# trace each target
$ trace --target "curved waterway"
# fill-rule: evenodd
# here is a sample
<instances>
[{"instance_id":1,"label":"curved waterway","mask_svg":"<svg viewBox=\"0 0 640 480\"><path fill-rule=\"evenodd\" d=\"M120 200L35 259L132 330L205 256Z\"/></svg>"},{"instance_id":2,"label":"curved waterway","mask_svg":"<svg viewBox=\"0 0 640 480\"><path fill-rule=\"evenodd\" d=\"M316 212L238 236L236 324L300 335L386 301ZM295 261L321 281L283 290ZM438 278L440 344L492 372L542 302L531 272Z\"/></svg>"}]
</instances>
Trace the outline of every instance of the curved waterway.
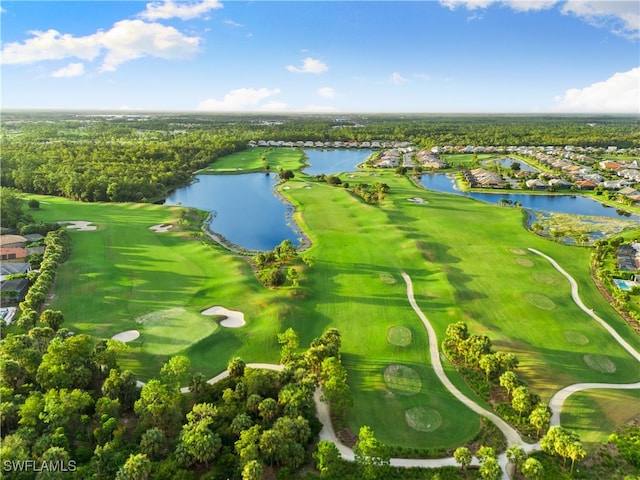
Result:
<instances>
[{"instance_id":1,"label":"curved waterway","mask_svg":"<svg viewBox=\"0 0 640 480\"><path fill-rule=\"evenodd\" d=\"M445 174L427 174L421 176L420 181L421 185L430 190L468 196L489 203L499 205L502 199L520 203L523 208L534 210L590 216L600 216L614 218L627 218L640 220L640 216L634 215L627 217L618 212L616 208L610 207L590 198L578 195L553 195L498 192L494 193L472 192L463 192L456 188L455 179Z\"/></svg>"},{"instance_id":2,"label":"curved waterway","mask_svg":"<svg viewBox=\"0 0 640 480\"><path fill-rule=\"evenodd\" d=\"M289 239L296 245L300 244L300 235L291 218L294 209L274 194L274 186L279 178L276 174L267 175L260 173L247 173L235 175L198 175L195 182L186 187L175 190L164 202L169 205L182 205L211 212L212 218L209 228L233 244L249 250L257 250L264 251L271 250L285 239Z\"/></svg>"}]
</instances>

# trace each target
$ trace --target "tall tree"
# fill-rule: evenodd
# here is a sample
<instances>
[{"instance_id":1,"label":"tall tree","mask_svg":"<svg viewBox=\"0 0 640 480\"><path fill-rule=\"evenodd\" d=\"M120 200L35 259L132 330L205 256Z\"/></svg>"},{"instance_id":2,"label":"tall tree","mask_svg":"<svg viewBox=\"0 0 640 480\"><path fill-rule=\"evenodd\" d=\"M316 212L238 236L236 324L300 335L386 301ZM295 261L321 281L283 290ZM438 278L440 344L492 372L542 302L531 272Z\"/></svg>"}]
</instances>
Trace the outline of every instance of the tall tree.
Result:
<instances>
[{"instance_id":1,"label":"tall tree","mask_svg":"<svg viewBox=\"0 0 640 480\"><path fill-rule=\"evenodd\" d=\"M360 428L357 442L354 448L355 460L358 465L362 468L365 478L370 479L377 478L378 474L383 474L384 468L390 466L390 456L387 448L383 443L376 439L373 431L370 427L365 425Z\"/></svg>"},{"instance_id":2,"label":"tall tree","mask_svg":"<svg viewBox=\"0 0 640 480\"><path fill-rule=\"evenodd\" d=\"M542 480L544 476L544 466L540 461L533 457L529 457L524 462L521 467L521 472L527 479L532 480Z\"/></svg>"},{"instance_id":3,"label":"tall tree","mask_svg":"<svg viewBox=\"0 0 640 480\"><path fill-rule=\"evenodd\" d=\"M535 427L536 427L538 436L540 435L541 431L549 427L551 416L551 412L550 408L546 405L542 404L538 404L532 411L529 416L529 423Z\"/></svg>"},{"instance_id":4,"label":"tall tree","mask_svg":"<svg viewBox=\"0 0 640 480\"><path fill-rule=\"evenodd\" d=\"M337 472L341 459L340 453L334 442L324 440L319 442L318 441L316 452L314 452L313 457L316 463L316 467L320 472L320 476L323 478L332 478Z\"/></svg>"},{"instance_id":5,"label":"tall tree","mask_svg":"<svg viewBox=\"0 0 640 480\"><path fill-rule=\"evenodd\" d=\"M146 454L131 454L116 475L116 480L147 480L151 472L152 466L151 462Z\"/></svg>"},{"instance_id":6,"label":"tall tree","mask_svg":"<svg viewBox=\"0 0 640 480\"><path fill-rule=\"evenodd\" d=\"M470 465L472 460L472 456L470 450L466 447L459 447L454 451L453 456L456 462L461 465L461 469L464 471Z\"/></svg>"}]
</instances>

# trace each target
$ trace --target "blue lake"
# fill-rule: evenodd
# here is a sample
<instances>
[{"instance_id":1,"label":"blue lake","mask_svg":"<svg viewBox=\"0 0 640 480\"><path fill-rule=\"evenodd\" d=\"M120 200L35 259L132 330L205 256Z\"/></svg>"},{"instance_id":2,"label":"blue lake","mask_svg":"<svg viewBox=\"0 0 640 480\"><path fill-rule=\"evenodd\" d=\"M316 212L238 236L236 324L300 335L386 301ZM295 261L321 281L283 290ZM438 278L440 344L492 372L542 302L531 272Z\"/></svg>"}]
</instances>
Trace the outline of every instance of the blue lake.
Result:
<instances>
[{"instance_id":1,"label":"blue lake","mask_svg":"<svg viewBox=\"0 0 640 480\"><path fill-rule=\"evenodd\" d=\"M498 159L494 160L490 160L483 162L485 166L486 165L500 165L501 168L510 169L513 163L519 163L521 171L536 172L540 171L533 167L518 159L511 158L510 156L506 158Z\"/></svg>"},{"instance_id":2,"label":"blue lake","mask_svg":"<svg viewBox=\"0 0 640 480\"><path fill-rule=\"evenodd\" d=\"M270 250L287 238L298 246L300 236L291 219L293 207L286 204L274 194L274 186L278 179L276 174L266 175L260 172L234 175L198 175L193 184L175 191L165 200L165 204L193 207L210 212L213 218L209 227L212 231L225 237L229 242L250 250Z\"/></svg>"},{"instance_id":3,"label":"blue lake","mask_svg":"<svg viewBox=\"0 0 640 480\"><path fill-rule=\"evenodd\" d=\"M373 152L372 150L350 149L331 149L327 150L315 149L303 150L310 166L304 169L304 173L311 176L323 174L330 175L345 172L355 171L357 165L365 161L368 156Z\"/></svg>"},{"instance_id":4,"label":"blue lake","mask_svg":"<svg viewBox=\"0 0 640 480\"><path fill-rule=\"evenodd\" d=\"M436 191L459 194L489 203L499 205L501 198L521 203L522 207L534 210L555 212L579 215L598 216L617 218L622 216L615 208L604 205L592 199L578 195L574 196L568 195L555 195L512 193L493 193L471 192L462 192L456 188L454 179L444 174L430 174L421 176L420 182L425 188ZM628 218L640 220L640 217L634 215Z\"/></svg>"}]
</instances>

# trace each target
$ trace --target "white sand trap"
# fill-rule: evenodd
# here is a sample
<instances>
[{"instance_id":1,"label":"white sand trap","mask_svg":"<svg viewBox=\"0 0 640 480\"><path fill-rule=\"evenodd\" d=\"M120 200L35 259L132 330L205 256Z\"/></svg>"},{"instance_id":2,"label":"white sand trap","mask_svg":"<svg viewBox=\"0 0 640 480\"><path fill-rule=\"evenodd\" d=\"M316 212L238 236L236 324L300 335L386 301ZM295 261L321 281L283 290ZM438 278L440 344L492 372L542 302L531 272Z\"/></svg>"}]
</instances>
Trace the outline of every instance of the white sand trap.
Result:
<instances>
[{"instance_id":1,"label":"white sand trap","mask_svg":"<svg viewBox=\"0 0 640 480\"><path fill-rule=\"evenodd\" d=\"M244 319L244 313L237 311L233 311L220 306L215 306L201 312L201 314L206 315L219 315L227 317L220 322L221 326L229 328L238 328L244 326L246 323Z\"/></svg>"},{"instance_id":2,"label":"white sand trap","mask_svg":"<svg viewBox=\"0 0 640 480\"><path fill-rule=\"evenodd\" d=\"M426 203L425 200L419 197L414 197L406 199L409 201L415 204L422 204Z\"/></svg>"},{"instance_id":3,"label":"white sand trap","mask_svg":"<svg viewBox=\"0 0 640 480\"><path fill-rule=\"evenodd\" d=\"M120 341L124 343L130 342L137 339L140 335L139 331L135 330L130 330L122 332L121 332L112 336L111 339L114 340Z\"/></svg>"},{"instance_id":4,"label":"white sand trap","mask_svg":"<svg viewBox=\"0 0 640 480\"><path fill-rule=\"evenodd\" d=\"M97 229L97 225L92 225L93 222L87 221L60 221L59 224L66 225L68 229L73 229L79 231L92 231Z\"/></svg>"},{"instance_id":5,"label":"white sand trap","mask_svg":"<svg viewBox=\"0 0 640 480\"><path fill-rule=\"evenodd\" d=\"M172 224L168 224L164 223L164 224L155 225L148 228L156 233L160 233L169 231L173 226Z\"/></svg>"}]
</instances>

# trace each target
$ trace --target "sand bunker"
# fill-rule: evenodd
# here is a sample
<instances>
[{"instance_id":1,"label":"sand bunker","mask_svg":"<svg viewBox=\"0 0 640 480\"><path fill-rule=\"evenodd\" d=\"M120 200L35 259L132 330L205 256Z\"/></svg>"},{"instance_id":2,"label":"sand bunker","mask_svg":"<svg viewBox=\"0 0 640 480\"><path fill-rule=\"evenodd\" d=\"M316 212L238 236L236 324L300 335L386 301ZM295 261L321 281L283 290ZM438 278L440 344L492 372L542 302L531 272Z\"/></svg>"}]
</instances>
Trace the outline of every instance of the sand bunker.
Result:
<instances>
[{"instance_id":1,"label":"sand bunker","mask_svg":"<svg viewBox=\"0 0 640 480\"><path fill-rule=\"evenodd\" d=\"M110 339L115 340L125 343L130 342L137 339L140 335L139 331L135 330L127 330L129 331L124 331L114 335Z\"/></svg>"},{"instance_id":2,"label":"sand bunker","mask_svg":"<svg viewBox=\"0 0 640 480\"><path fill-rule=\"evenodd\" d=\"M173 227L173 225L164 223L164 224L155 225L148 228L151 230L157 233L167 232L169 230Z\"/></svg>"},{"instance_id":3,"label":"sand bunker","mask_svg":"<svg viewBox=\"0 0 640 480\"><path fill-rule=\"evenodd\" d=\"M66 225L68 229L73 229L79 231L92 231L97 229L97 225L92 225L93 222L87 221L61 221L57 223L62 225Z\"/></svg>"},{"instance_id":4,"label":"sand bunker","mask_svg":"<svg viewBox=\"0 0 640 480\"><path fill-rule=\"evenodd\" d=\"M526 255L527 253L526 251L518 248L513 248L509 249L510 252L516 255Z\"/></svg>"},{"instance_id":5,"label":"sand bunker","mask_svg":"<svg viewBox=\"0 0 640 480\"><path fill-rule=\"evenodd\" d=\"M227 317L220 321L220 325L224 327L231 328L238 328L244 326L246 323L244 319L244 313L237 311L233 311L220 306L215 306L201 312L201 314L206 315L219 315Z\"/></svg>"},{"instance_id":6,"label":"sand bunker","mask_svg":"<svg viewBox=\"0 0 640 480\"><path fill-rule=\"evenodd\" d=\"M423 204L427 202L423 199L419 197L411 197L413 198L408 198L407 200L415 204Z\"/></svg>"}]
</instances>

